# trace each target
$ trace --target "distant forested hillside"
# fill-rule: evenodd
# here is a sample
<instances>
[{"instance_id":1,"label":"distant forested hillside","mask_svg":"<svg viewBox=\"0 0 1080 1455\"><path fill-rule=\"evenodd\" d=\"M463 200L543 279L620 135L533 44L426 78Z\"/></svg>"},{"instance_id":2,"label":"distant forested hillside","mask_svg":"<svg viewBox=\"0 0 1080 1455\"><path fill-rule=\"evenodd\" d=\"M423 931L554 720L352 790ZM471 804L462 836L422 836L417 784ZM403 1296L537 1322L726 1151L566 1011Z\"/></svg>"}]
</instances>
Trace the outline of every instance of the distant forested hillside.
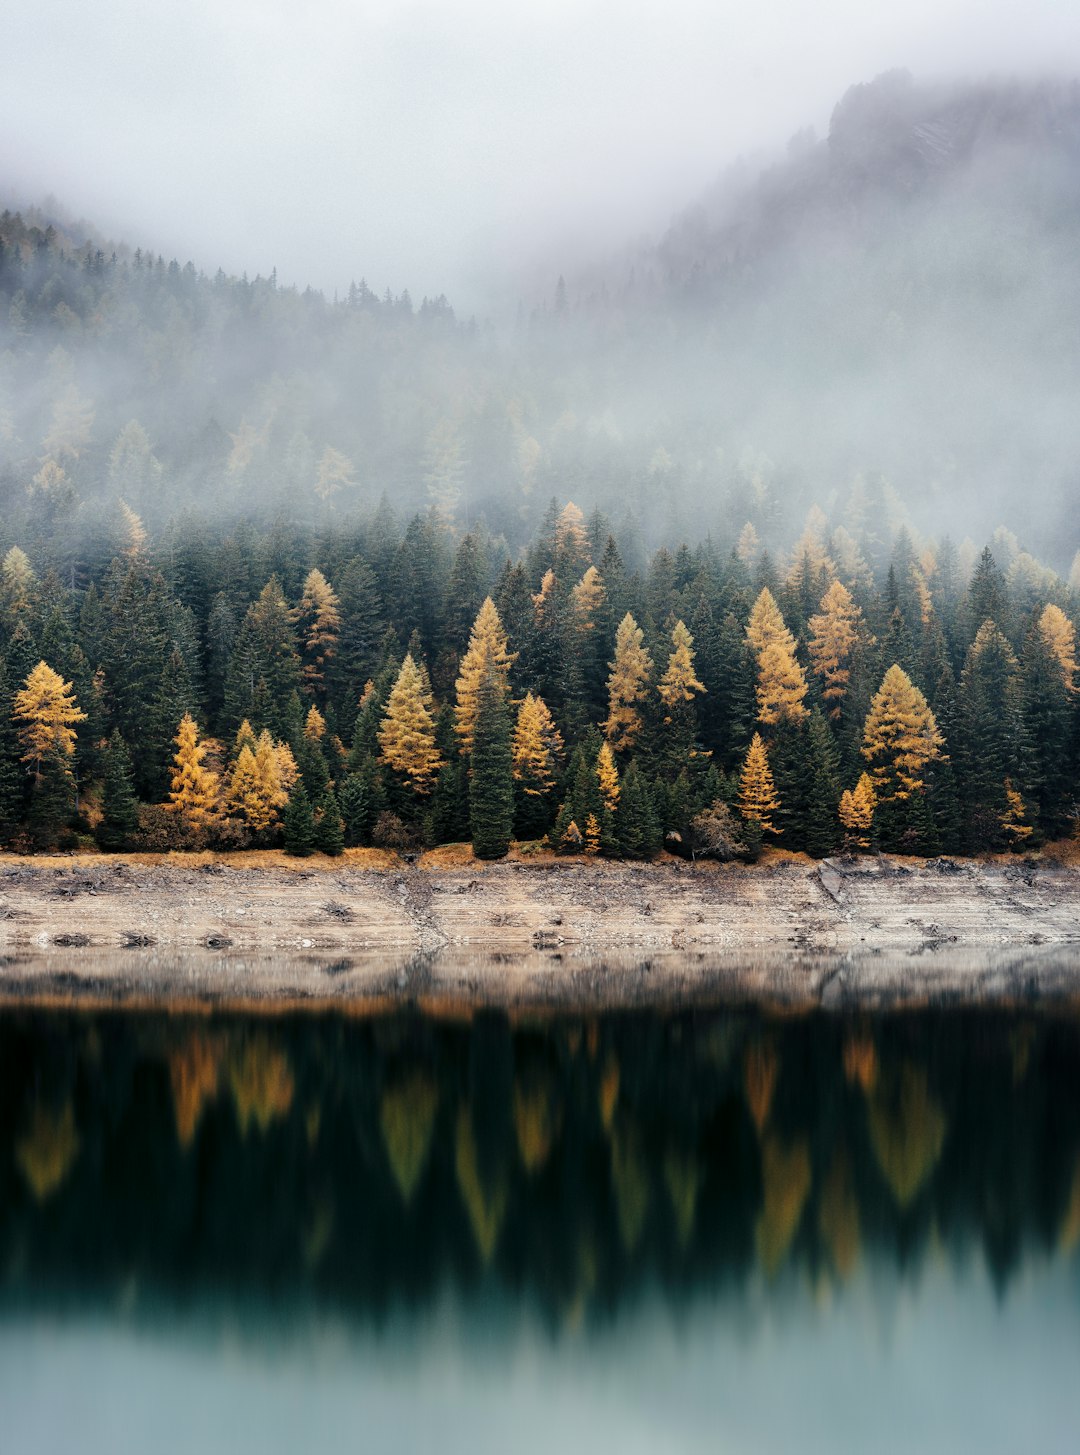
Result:
<instances>
[{"instance_id":1,"label":"distant forested hillside","mask_svg":"<svg viewBox=\"0 0 1080 1455\"><path fill-rule=\"evenodd\" d=\"M568 264L545 300L524 299L516 320L461 321L447 302L380 295L359 281L333 299L267 278L231 278L107 242L50 211L0 216L0 546L26 539L28 528L80 540L123 500L153 527L189 505L232 518L339 520L386 497L404 514L432 506L461 531L481 516L514 547L532 537L552 496L599 508L652 545L709 532L732 538L748 520L770 549L786 548L810 505L850 525L869 498L913 529L987 535L1002 522L1061 570L1080 543L1074 509L1080 451L1080 93L1073 83L924 86L891 74L850 91L836 108L827 138L795 137L785 160L764 170L737 167L673 224L664 240L585 274Z\"/></svg>"}]
</instances>

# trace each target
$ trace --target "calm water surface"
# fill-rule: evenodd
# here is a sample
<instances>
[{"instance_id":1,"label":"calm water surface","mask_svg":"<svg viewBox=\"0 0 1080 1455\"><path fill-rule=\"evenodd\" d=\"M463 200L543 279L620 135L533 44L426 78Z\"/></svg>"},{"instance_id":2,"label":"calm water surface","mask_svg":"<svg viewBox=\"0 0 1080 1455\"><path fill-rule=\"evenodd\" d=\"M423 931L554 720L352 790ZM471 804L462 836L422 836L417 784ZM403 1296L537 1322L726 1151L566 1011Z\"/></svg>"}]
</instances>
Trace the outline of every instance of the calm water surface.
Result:
<instances>
[{"instance_id":1,"label":"calm water surface","mask_svg":"<svg viewBox=\"0 0 1080 1455\"><path fill-rule=\"evenodd\" d=\"M1074 1451L1080 1415L1080 1010L1060 1004L1020 1010L930 1008L883 1015L773 1017L741 1006L520 1019L493 1012L454 1021L400 1009L351 1017L16 1010L0 1012L0 1449L19 1451L431 1450L436 1451Z\"/></svg>"}]
</instances>

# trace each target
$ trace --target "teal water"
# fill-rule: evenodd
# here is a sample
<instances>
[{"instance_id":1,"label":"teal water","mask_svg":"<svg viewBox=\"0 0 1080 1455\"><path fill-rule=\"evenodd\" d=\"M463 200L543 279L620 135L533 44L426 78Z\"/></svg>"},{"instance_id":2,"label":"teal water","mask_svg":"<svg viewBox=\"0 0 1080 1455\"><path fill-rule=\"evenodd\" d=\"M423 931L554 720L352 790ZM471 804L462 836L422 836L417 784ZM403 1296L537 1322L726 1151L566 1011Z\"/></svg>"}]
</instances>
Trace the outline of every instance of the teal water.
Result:
<instances>
[{"instance_id":1,"label":"teal water","mask_svg":"<svg viewBox=\"0 0 1080 1455\"><path fill-rule=\"evenodd\" d=\"M428 1450L435 1451L1072 1451L1080 1409L1080 1013L1065 1005L1015 1010L936 1007L887 1015L775 1017L738 1006L515 1021L495 1012L455 1021L401 1009L361 1018L20 1011L0 1013L0 1449L46 1451Z\"/></svg>"}]
</instances>

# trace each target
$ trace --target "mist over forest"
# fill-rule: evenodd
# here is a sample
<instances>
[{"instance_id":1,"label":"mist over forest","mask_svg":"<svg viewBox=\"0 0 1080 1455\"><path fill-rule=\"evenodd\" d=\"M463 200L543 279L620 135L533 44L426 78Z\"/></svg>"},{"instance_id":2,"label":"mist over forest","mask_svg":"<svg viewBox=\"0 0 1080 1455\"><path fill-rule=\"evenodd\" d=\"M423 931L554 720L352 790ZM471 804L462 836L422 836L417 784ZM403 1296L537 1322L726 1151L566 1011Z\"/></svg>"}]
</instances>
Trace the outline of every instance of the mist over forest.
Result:
<instances>
[{"instance_id":1,"label":"mist over forest","mask_svg":"<svg viewBox=\"0 0 1080 1455\"><path fill-rule=\"evenodd\" d=\"M450 300L393 295L360 276L337 296L280 285L275 275L239 278L103 237L56 206L9 209L0 220L0 550L40 541L41 561L70 572L78 556L107 550L125 503L154 531L186 511L223 521L298 521L315 532L390 504L399 522L432 508L459 533L481 523L515 555L538 531L552 498L606 513L627 554L706 535L731 546L747 523L775 556L791 548L812 508L858 537L905 525L914 533L985 542L998 527L1064 576L1080 541L1077 522L1080 368L1080 85L1063 81L930 84L896 71L850 89L836 105L825 137L799 132L779 160L730 167L656 239L590 264L556 259L543 293L522 292L517 308L461 318Z\"/></svg>"}]
</instances>

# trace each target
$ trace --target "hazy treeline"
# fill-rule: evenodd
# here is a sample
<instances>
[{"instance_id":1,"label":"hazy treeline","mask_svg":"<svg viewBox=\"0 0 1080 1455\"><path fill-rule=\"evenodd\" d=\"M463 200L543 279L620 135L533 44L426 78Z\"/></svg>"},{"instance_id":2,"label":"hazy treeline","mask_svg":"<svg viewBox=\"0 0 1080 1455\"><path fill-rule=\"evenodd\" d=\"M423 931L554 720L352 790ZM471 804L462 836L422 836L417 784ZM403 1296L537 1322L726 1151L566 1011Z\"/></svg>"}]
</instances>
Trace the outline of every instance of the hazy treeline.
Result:
<instances>
[{"instance_id":1,"label":"hazy treeline","mask_svg":"<svg viewBox=\"0 0 1080 1455\"><path fill-rule=\"evenodd\" d=\"M464 530L481 514L515 546L531 537L552 494L635 521L649 544L733 532L750 519L770 548L783 544L784 521L815 503L837 512L856 481L886 482L920 529L986 535L1003 519L1062 570L1075 549L1078 359L1072 322L1079 306L1080 102L1072 85L918 86L895 74L851 91L838 106L827 139L797 138L785 163L730 177L676 222L658 247L639 248L597 270L552 283L549 296L492 325L460 322L447 302L379 295L360 281L333 299L263 278L230 278L112 244L42 214L0 216L0 496L19 532L28 516L44 517L63 541L98 532L101 506L119 496L155 526L184 503L266 521L278 512L311 522L389 496L407 512L433 503Z\"/></svg>"},{"instance_id":2,"label":"hazy treeline","mask_svg":"<svg viewBox=\"0 0 1080 1455\"><path fill-rule=\"evenodd\" d=\"M1066 1277L1080 1241L1080 1112L1073 1092L1078 1045L1074 1018L979 1011L910 1011L899 1016L770 1020L752 1011L699 1009L684 1015L616 1014L520 1027L493 1013L445 1023L406 1013L363 1018L4 1013L0 1018L0 1246L5 1263L4 1304L130 1291L185 1300L204 1292L230 1300L273 1285L276 1308L335 1306L370 1319L406 1305L424 1311L451 1288L523 1292L555 1329L604 1325L652 1287L674 1306L713 1287L733 1297L763 1274L767 1299L785 1303L798 1287L841 1286L867 1264L907 1280L943 1257L966 1275L977 1250L1004 1291L1033 1259L1055 1258Z\"/></svg>"},{"instance_id":3,"label":"hazy treeline","mask_svg":"<svg viewBox=\"0 0 1080 1455\"><path fill-rule=\"evenodd\" d=\"M511 834L560 848L648 858L664 844L732 857L768 841L818 854L867 845L925 853L1030 847L1074 828L1080 725L1075 632L1080 596L1004 535L977 556L900 533L888 542L864 520L855 533L814 513L782 562L762 549L749 525L731 546L709 541L643 555L636 537L621 538L606 517L551 503L543 527L519 558L483 528L460 536L433 510L400 523L388 507L319 534L283 524L265 531L180 516L152 540L132 511L117 517L115 540L57 573L42 535L10 549L0 564L0 813L9 841L76 844L93 830L104 847L265 844L338 852L349 843L405 847L471 839L479 853L501 855Z\"/></svg>"}]
</instances>

